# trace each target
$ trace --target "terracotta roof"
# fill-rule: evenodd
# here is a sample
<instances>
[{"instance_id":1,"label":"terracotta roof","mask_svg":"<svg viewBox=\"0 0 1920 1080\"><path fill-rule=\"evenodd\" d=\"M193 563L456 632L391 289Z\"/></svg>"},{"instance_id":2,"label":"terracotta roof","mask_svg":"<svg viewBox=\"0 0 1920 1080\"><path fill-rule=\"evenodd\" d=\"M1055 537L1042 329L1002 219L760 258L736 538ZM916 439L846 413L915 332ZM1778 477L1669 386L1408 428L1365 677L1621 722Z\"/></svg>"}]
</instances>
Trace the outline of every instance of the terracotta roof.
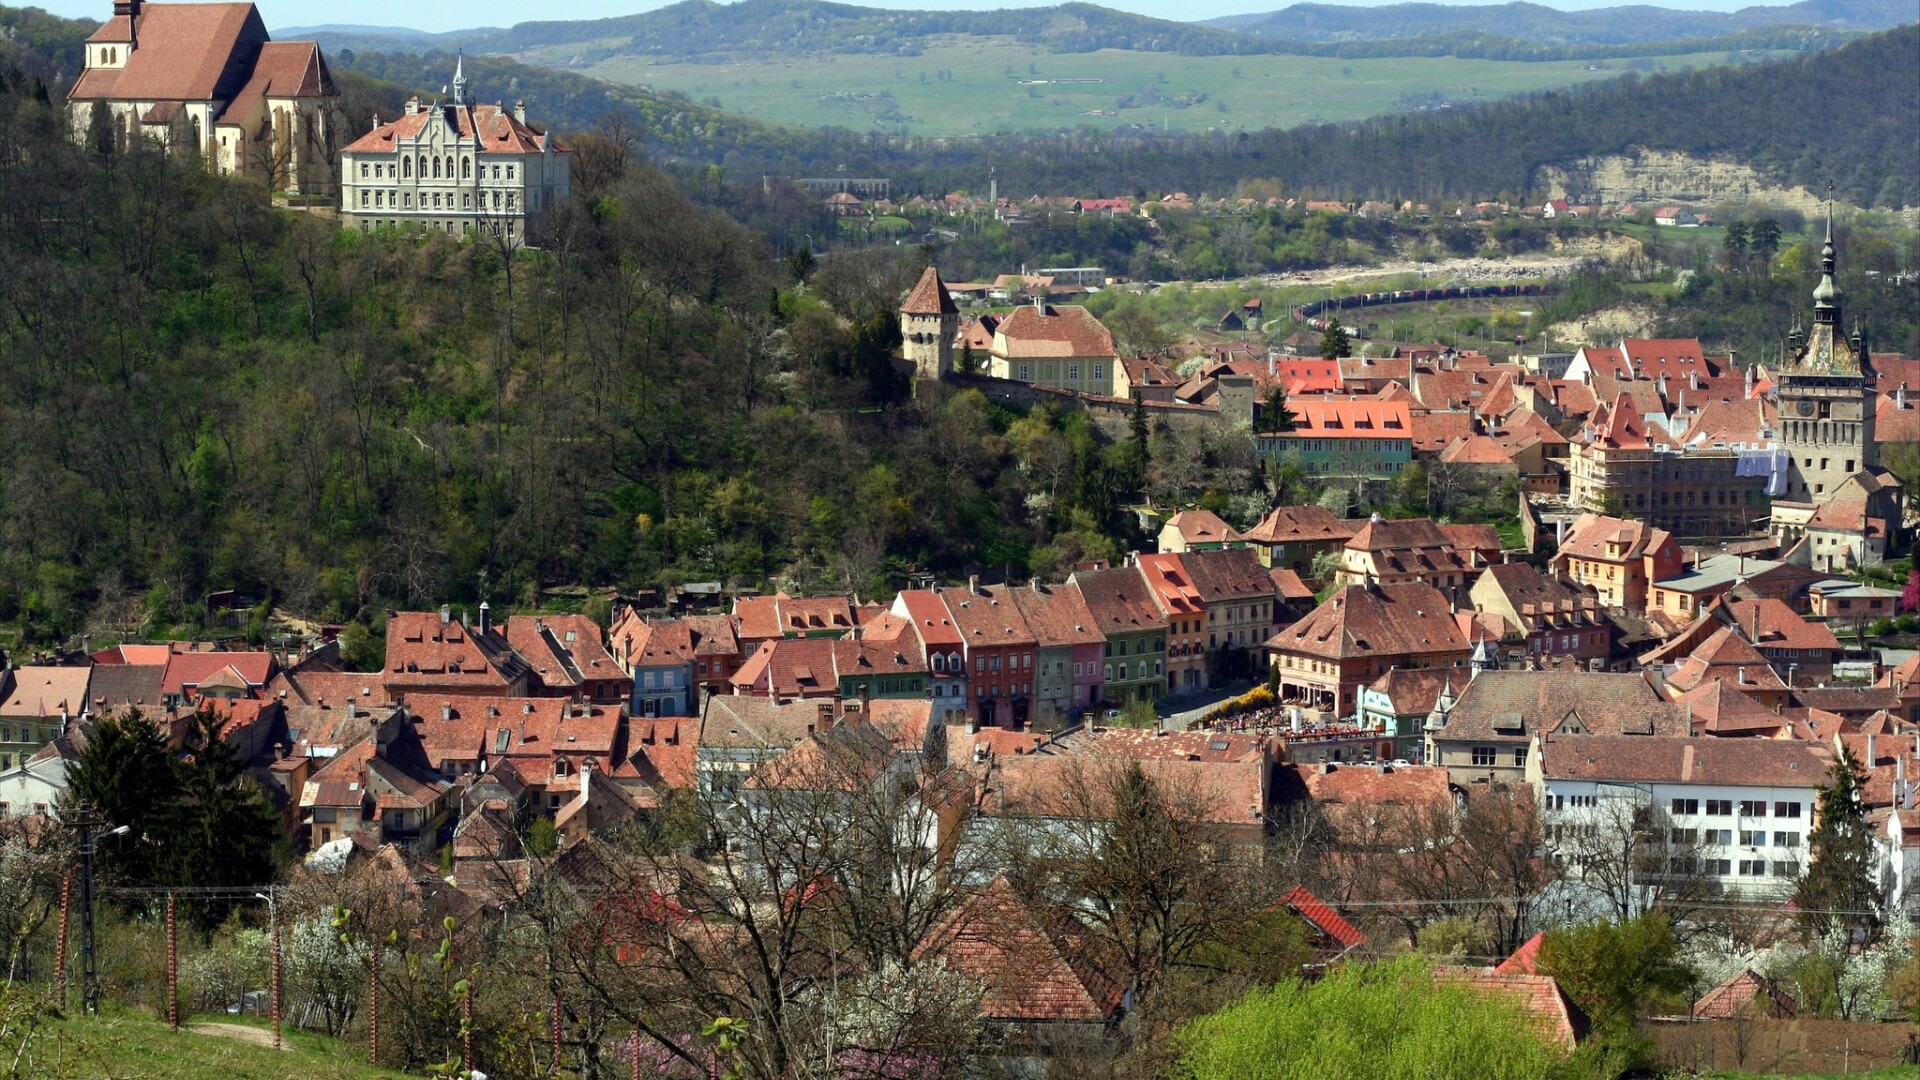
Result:
<instances>
[{"instance_id":1,"label":"terracotta roof","mask_svg":"<svg viewBox=\"0 0 1920 1080\"><path fill-rule=\"evenodd\" d=\"M0 715L16 717L58 717L63 713L76 717L88 710L89 667L81 666L72 667L29 665L13 669L11 685L4 700L0 702Z\"/></svg>"},{"instance_id":2,"label":"terracotta roof","mask_svg":"<svg viewBox=\"0 0 1920 1080\"><path fill-rule=\"evenodd\" d=\"M442 619L440 612L402 612L391 615L387 629L385 679L390 688L458 686L476 689L505 688L525 671L525 662L511 651L496 631L484 638L458 619Z\"/></svg>"},{"instance_id":3,"label":"terracotta roof","mask_svg":"<svg viewBox=\"0 0 1920 1080\"><path fill-rule=\"evenodd\" d=\"M1504 973L1476 968L1436 967L1433 974L1437 981L1459 983L1484 996L1504 1000L1516 1005L1533 1018L1541 1033L1571 1050L1585 1034L1589 1024L1588 1020L1563 992L1555 979L1547 975Z\"/></svg>"},{"instance_id":4,"label":"terracotta roof","mask_svg":"<svg viewBox=\"0 0 1920 1080\"><path fill-rule=\"evenodd\" d=\"M1413 448L1416 453L1426 454L1440 452L1455 442L1473 436L1473 414L1462 411L1423 411L1414 414L1411 419Z\"/></svg>"},{"instance_id":5,"label":"terracotta roof","mask_svg":"<svg viewBox=\"0 0 1920 1080\"><path fill-rule=\"evenodd\" d=\"M1173 791L1193 793L1203 820L1213 825L1259 827L1266 814L1268 767L1265 755L1234 754L1233 745L1216 756L1149 756L1139 746L1094 742L1081 753L1029 753L997 758L982 793L981 812L1018 818L1054 818L1098 820L1110 819L1112 785L1105 782L1105 770L1136 761L1149 778Z\"/></svg>"},{"instance_id":6,"label":"terracotta roof","mask_svg":"<svg viewBox=\"0 0 1920 1080\"><path fill-rule=\"evenodd\" d=\"M864 639L842 639L831 642L835 678L895 675L925 674L929 670L925 654L916 641Z\"/></svg>"},{"instance_id":7,"label":"terracotta roof","mask_svg":"<svg viewBox=\"0 0 1920 1080\"><path fill-rule=\"evenodd\" d=\"M89 709L97 710L134 706L146 711L161 705L165 664L95 664L91 669L86 693Z\"/></svg>"},{"instance_id":8,"label":"terracotta roof","mask_svg":"<svg viewBox=\"0 0 1920 1080\"><path fill-rule=\"evenodd\" d=\"M1036 637L1017 607L1006 597L1008 585L982 587L976 592L968 587L943 589L938 592L967 648L1006 646L1031 646L1036 644Z\"/></svg>"},{"instance_id":9,"label":"terracotta roof","mask_svg":"<svg viewBox=\"0 0 1920 1080\"><path fill-rule=\"evenodd\" d=\"M1589 780L1752 787L1814 788L1824 784L1830 758L1818 746L1800 741L1752 738L1707 740L1670 736L1630 737L1610 735L1554 735L1542 744L1541 770L1547 779Z\"/></svg>"},{"instance_id":10,"label":"terracotta roof","mask_svg":"<svg viewBox=\"0 0 1920 1080\"><path fill-rule=\"evenodd\" d=\"M423 106L415 114L402 116L363 135L343 149L342 153L393 153L401 141L420 138L430 122L442 117L453 128L458 141L472 146L477 154L497 153L521 155L541 152L546 132L518 120L512 112L495 105L438 103ZM558 151L569 149L555 138L551 145Z\"/></svg>"},{"instance_id":11,"label":"terracotta roof","mask_svg":"<svg viewBox=\"0 0 1920 1080\"><path fill-rule=\"evenodd\" d=\"M911 624L915 633L923 645L930 649L944 649L963 645L963 639L939 593L932 590L903 590L897 594L893 608L895 612L903 615Z\"/></svg>"},{"instance_id":12,"label":"terracotta roof","mask_svg":"<svg viewBox=\"0 0 1920 1080\"><path fill-rule=\"evenodd\" d=\"M1297 885L1283 896L1281 902L1304 919L1319 932L1339 946L1342 953L1365 945L1366 938L1332 908L1302 885Z\"/></svg>"},{"instance_id":13,"label":"terracotta roof","mask_svg":"<svg viewBox=\"0 0 1920 1080\"><path fill-rule=\"evenodd\" d=\"M1682 712L1660 697L1642 674L1537 672L1492 670L1478 673L1458 696L1439 737L1449 740L1523 740L1538 733L1577 729L1596 734L1681 735L1686 730Z\"/></svg>"},{"instance_id":14,"label":"terracotta roof","mask_svg":"<svg viewBox=\"0 0 1920 1080\"><path fill-rule=\"evenodd\" d=\"M1168 519L1166 525L1175 529L1187 544L1232 542L1242 539L1241 535L1216 514L1206 509L1188 509L1177 512Z\"/></svg>"},{"instance_id":15,"label":"terracotta roof","mask_svg":"<svg viewBox=\"0 0 1920 1080\"><path fill-rule=\"evenodd\" d=\"M1690 715L1693 733L1729 737L1777 734L1790 727L1787 719L1769 709L1749 694L1742 692L1737 684L1713 678L1681 694L1678 700L1685 704Z\"/></svg>"},{"instance_id":16,"label":"terracotta roof","mask_svg":"<svg viewBox=\"0 0 1920 1080\"><path fill-rule=\"evenodd\" d=\"M1356 523L1339 518L1323 506L1276 506L1256 525L1243 534L1245 539L1269 544L1344 541L1351 538L1357 528Z\"/></svg>"},{"instance_id":17,"label":"terracotta roof","mask_svg":"<svg viewBox=\"0 0 1920 1080\"><path fill-rule=\"evenodd\" d=\"M1312 600L1314 591L1306 585L1296 570L1283 568L1273 568L1269 573L1274 594L1281 602L1291 603Z\"/></svg>"},{"instance_id":18,"label":"terracotta roof","mask_svg":"<svg viewBox=\"0 0 1920 1080\"><path fill-rule=\"evenodd\" d=\"M739 693L765 693L777 698L792 698L829 696L838 692L835 671L835 640L828 638L776 638L762 643L731 677L731 683Z\"/></svg>"},{"instance_id":19,"label":"terracotta roof","mask_svg":"<svg viewBox=\"0 0 1920 1080\"><path fill-rule=\"evenodd\" d=\"M1525 942L1512 954L1492 969L1495 974L1518 974L1533 975L1538 974L1538 952L1544 940L1544 932L1537 932Z\"/></svg>"},{"instance_id":20,"label":"terracotta roof","mask_svg":"<svg viewBox=\"0 0 1920 1080\"><path fill-rule=\"evenodd\" d=\"M1748 643L1743 635L1732 627L1723 626L1692 651L1668 677L1668 684L1684 692L1716 678L1735 685L1736 689L1769 690L1785 689L1785 685L1774 671L1769 661Z\"/></svg>"},{"instance_id":21,"label":"terracotta roof","mask_svg":"<svg viewBox=\"0 0 1920 1080\"><path fill-rule=\"evenodd\" d=\"M1030 305L1021 305L1002 320L996 329L994 350L997 355L1014 358L1085 357L1112 357L1116 353L1111 332L1086 308L1073 305Z\"/></svg>"},{"instance_id":22,"label":"terracotta roof","mask_svg":"<svg viewBox=\"0 0 1920 1080\"><path fill-rule=\"evenodd\" d=\"M1456 697L1473 675L1473 669L1462 667L1424 668L1406 668L1396 667L1370 684L1369 689L1386 696L1396 715L1424 715L1432 711L1444 686Z\"/></svg>"},{"instance_id":23,"label":"terracotta roof","mask_svg":"<svg viewBox=\"0 0 1920 1080\"><path fill-rule=\"evenodd\" d=\"M1450 537L1428 517L1396 520L1377 519L1364 522L1344 546L1349 550L1374 552L1397 549L1444 549L1453 547Z\"/></svg>"},{"instance_id":24,"label":"terracotta roof","mask_svg":"<svg viewBox=\"0 0 1920 1080\"><path fill-rule=\"evenodd\" d=\"M1274 594L1274 582L1267 569L1260 564L1258 554L1249 547L1212 551L1187 552L1181 555L1180 559L1201 599L1206 604L1221 604L1253 599L1271 599Z\"/></svg>"},{"instance_id":25,"label":"terracotta roof","mask_svg":"<svg viewBox=\"0 0 1920 1080\"><path fill-rule=\"evenodd\" d=\"M1879 442L1920 442L1920 383L1915 383L1904 395L1904 408L1893 394L1883 394L1877 399L1875 437ZM1880 361L1875 358L1876 367Z\"/></svg>"},{"instance_id":26,"label":"terracotta roof","mask_svg":"<svg viewBox=\"0 0 1920 1080\"><path fill-rule=\"evenodd\" d=\"M701 722L698 745L714 747L788 748L806 736L819 720L818 702L779 703L770 698L742 695L718 695L708 699Z\"/></svg>"},{"instance_id":27,"label":"terracotta roof","mask_svg":"<svg viewBox=\"0 0 1920 1080\"><path fill-rule=\"evenodd\" d=\"M94 32L89 42L134 42L120 68L89 67L68 94L74 100L102 99L181 102L231 100L247 81L251 60L270 37L255 6L250 3L142 4L137 18L115 15Z\"/></svg>"},{"instance_id":28,"label":"terracotta roof","mask_svg":"<svg viewBox=\"0 0 1920 1080\"><path fill-rule=\"evenodd\" d=\"M1368 812L1379 806L1432 807L1451 806L1453 801L1447 768L1415 766L1381 767L1327 763L1324 769L1318 765L1297 765L1292 767L1309 797L1324 808L1350 807Z\"/></svg>"},{"instance_id":29,"label":"terracotta roof","mask_svg":"<svg viewBox=\"0 0 1920 1080\"><path fill-rule=\"evenodd\" d=\"M282 99L298 97L332 96L337 92L319 46L311 42L269 42L261 47L247 82L237 93L216 122L238 123L249 119L260 102L266 99Z\"/></svg>"},{"instance_id":30,"label":"terracotta roof","mask_svg":"<svg viewBox=\"0 0 1920 1080\"><path fill-rule=\"evenodd\" d=\"M603 643L601 629L591 618L577 614L511 616L506 622L506 637L509 645L527 661L543 685L550 688L578 687L588 680L619 679L624 674Z\"/></svg>"},{"instance_id":31,"label":"terracotta roof","mask_svg":"<svg viewBox=\"0 0 1920 1080\"><path fill-rule=\"evenodd\" d=\"M903 302L900 309L903 314L926 315L957 314L957 308L947 290L936 268L930 264L924 270L914 287Z\"/></svg>"},{"instance_id":32,"label":"terracotta roof","mask_svg":"<svg viewBox=\"0 0 1920 1080\"><path fill-rule=\"evenodd\" d=\"M225 669L232 668L229 679L237 677L253 690L263 690L276 668L272 654L264 652L177 652L170 655L163 681L163 694L193 697L192 689L215 677Z\"/></svg>"},{"instance_id":33,"label":"terracotta roof","mask_svg":"<svg viewBox=\"0 0 1920 1080\"><path fill-rule=\"evenodd\" d=\"M1070 579L1078 588L1103 635L1125 634L1167 628L1168 620L1153 599L1153 589L1135 567L1119 567L1104 570L1075 572Z\"/></svg>"},{"instance_id":34,"label":"terracotta roof","mask_svg":"<svg viewBox=\"0 0 1920 1080\"><path fill-rule=\"evenodd\" d=\"M1672 538L1671 534L1640 521L1589 514L1584 514L1573 523L1559 550L1559 554L1597 561L1621 561L1625 559L1638 559L1651 554ZM1622 555L1617 557L1606 554L1609 542L1620 542L1625 546Z\"/></svg>"},{"instance_id":35,"label":"terracotta roof","mask_svg":"<svg viewBox=\"0 0 1920 1080\"><path fill-rule=\"evenodd\" d=\"M1268 641L1270 650L1310 655L1325 658L1415 656L1467 652L1472 646L1459 632L1447 600L1430 583L1418 581L1376 586L1351 585L1341 589L1302 620Z\"/></svg>"},{"instance_id":36,"label":"terracotta roof","mask_svg":"<svg viewBox=\"0 0 1920 1080\"><path fill-rule=\"evenodd\" d=\"M1741 628L1747 640L1761 648L1781 648L1803 650L1837 650L1841 645L1826 624L1807 620L1785 602L1775 597L1740 599L1717 599L1715 607L1724 611L1724 620Z\"/></svg>"},{"instance_id":37,"label":"terracotta roof","mask_svg":"<svg viewBox=\"0 0 1920 1080\"><path fill-rule=\"evenodd\" d=\"M734 613L739 619L739 636L744 639L753 640L790 635L822 634L852 631L856 625L850 603L845 596L796 598L782 592L770 597L744 598L736 601Z\"/></svg>"},{"instance_id":38,"label":"terracotta roof","mask_svg":"<svg viewBox=\"0 0 1920 1080\"><path fill-rule=\"evenodd\" d=\"M1042 648L1052 648L1103 644L1105 639L1079 588L1070 582L1066 585L1050 586L1035 582L1027 588L1012 588L1007 592Z\"/></svg>"},{"instance_id":39,"label":"terracotta roof","mask_svg":"<svg viewBox=\"0 0 1920 1080\"><path fill-rule=\"evenodd\" d=\"M1103 1023L1118 1016L1125 992L1114 965L1094 959L1103 952L1084 925L1065 912L1050 913L1023 903L1004 879L997 879L986 890L963 901L915 950L914 960L940 956L951 968L985 985L981 1008L983 1017L997 1022Z\"/></svg>"},{"instance_id":40,"label":"terracotta roof","mask_svg":"<svg viewBox=\"0 0 1920 1080\"><path fill-rule=\"evenodd\" d=\"M1793 997L1780 984L1746 967L1700 998L1692 1007L1691 1015L1698 1019L1720 1020L1756 1011L1776 1019L1791 1019L1796 1015L1798 1006Z\"/></svg>"},{"instance_id":41,"label":"terracotta roof","mask_svg":"<svg viewBox=\"0 0 1920 1080\"><path fill-rule=\"evenodd\" d=\"M696 779L696 762L702 721L695 717L630 717L625 720L625 737L622 743L626 757L611 772L616 779L636 779L655 787L690 788Z\"/></svg>"},{"instance_id":42,"label":"terracotta roof","mask_svg":"<svg viewBox=\"0 0 1920 1080\"><path fill-rule=\"evenodd\" d=\"M1411 421L1405 402L1372 400L1329 400L1303 399L1289 404L1295 418L1293 430L1282 434L1290 437L1411 439Z\"/></svg>"},{"instance_id":43,"label":"terracotta roof","mask_svg":"<svg viewBox=\"0 0 1920 1080\"><path fill-rule=\"evenodd\" d=\"M1439 460L1450 464L1511 466L1513 462L1507 449L1491 437L1483 435L1476 435L1465 438L1455 439L1439 454Z\"/></svg>"}]
</instances>

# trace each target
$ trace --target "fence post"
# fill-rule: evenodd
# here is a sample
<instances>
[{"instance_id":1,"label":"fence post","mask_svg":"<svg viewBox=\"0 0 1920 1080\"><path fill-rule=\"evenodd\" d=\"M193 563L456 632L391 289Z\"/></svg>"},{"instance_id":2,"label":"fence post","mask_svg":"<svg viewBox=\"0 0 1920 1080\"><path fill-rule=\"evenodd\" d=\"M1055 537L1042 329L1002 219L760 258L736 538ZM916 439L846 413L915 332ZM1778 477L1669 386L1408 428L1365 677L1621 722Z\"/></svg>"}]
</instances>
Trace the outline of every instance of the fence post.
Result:
<instances>
[{"instance_id":1,"label":"fence post","mask_svg":"<svg viewBox=\"0 0 1920 1080\"><path fill-rule=\"evenodd\" d=\"M168 893L166 901L166 928L167 950L166 964L167 1006L167 1021L170 1028L176 1031L180 1028L178 993L178 963L175 899L173 893Z\"/></svg>"},{"instance_id":2,"label":"fence post","mask_svg":"<svg viewBox=\"0 0 1920 1080\"><path fill-rule=\"evenodd\" d=\"M381 943L377 938L371 942L369 976L369 1059L371 1064L377 1067L379 1063L379 1051L380 955Z\"/></svg>"},{"instance_id":3,"label":"fence post","mask_svg":"<svg viewBox=\"0 0 1920 1080\"><path fill-rule=\"evenodd\" d=\"M67 1004L67 958L73 878L70 868L63 874L56 946L55 969L55 1002L57 1007L64 1010Z\"/></svg>"},{"instance_id":4,"label":"fence post","mask_svg":"<svg viewBox=\"0 0 1920 1080\"><path fill-rule=\"evenodd\" d=\"M556 988L552 995L550 1007L550 1024L551 1056L549 1072L558 1075L560 1068L562 1049L562 1007L559 993Z\"/></svg>"},{"instance_id":5,"label":"fence post","mask_svg":"<svg viewBox=\"0 0 1920 1080\"><path fill-rule=\"evenodd\" d=\"M461 1029L463 1066L470 1073L475 1066L472 1045L473 976L471 972L467 979L462 1001L462 1022Z\"/></svg>"}]
</instances>

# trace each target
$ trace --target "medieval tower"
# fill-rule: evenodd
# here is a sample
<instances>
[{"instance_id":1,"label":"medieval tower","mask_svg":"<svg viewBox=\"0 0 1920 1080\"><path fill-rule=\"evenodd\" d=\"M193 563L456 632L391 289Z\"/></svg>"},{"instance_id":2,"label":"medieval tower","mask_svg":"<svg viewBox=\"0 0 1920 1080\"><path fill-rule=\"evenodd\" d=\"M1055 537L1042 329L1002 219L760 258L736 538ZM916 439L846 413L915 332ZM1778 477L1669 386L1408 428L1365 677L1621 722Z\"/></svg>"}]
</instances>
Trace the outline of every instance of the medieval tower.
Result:
<instances>
[{"instance_id":1,"label":"medieval tower","mask_svg":"<svg viewBox=\"0 0 1920 1080\"><path fill-rule=\"evenodd\" d=\"M921 379L940 380L953 372L953 340L959 325L959 312L934 266L928 266L899 309L903 356L914 365L916 376Z\"/></svg>"}]
</instances>

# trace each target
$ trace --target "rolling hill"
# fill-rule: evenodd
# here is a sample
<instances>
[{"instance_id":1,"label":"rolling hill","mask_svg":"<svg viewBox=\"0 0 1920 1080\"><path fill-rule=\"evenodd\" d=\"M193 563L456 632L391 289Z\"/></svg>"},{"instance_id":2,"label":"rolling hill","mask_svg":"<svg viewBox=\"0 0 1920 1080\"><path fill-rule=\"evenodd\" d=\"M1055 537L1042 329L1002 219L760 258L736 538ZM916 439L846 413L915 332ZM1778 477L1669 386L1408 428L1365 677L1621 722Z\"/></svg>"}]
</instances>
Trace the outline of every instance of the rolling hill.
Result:
<instances>
[{"instance_id":1,"label":"rolling hill","mask_svg":"<svg viewBox=\"0 0 1920 1080\"><path fill-rule=\"evenodd\" d=\"M1735 34L1767 27L1799 26L1841 30L1881 30L1920 20L1920 3L1915 0L1802 0L1791 5L1750 7L1734 12L1683 11L1642 5L1564 11L1528 2L1475 6L1410 3L1369 8L1305 2L1272 12L1221 17L1199 23L1265 38L1299 42L1335 42L1458 34L1496 35L1541 44L1639 44Z\"/></svg>"}]
</instances>

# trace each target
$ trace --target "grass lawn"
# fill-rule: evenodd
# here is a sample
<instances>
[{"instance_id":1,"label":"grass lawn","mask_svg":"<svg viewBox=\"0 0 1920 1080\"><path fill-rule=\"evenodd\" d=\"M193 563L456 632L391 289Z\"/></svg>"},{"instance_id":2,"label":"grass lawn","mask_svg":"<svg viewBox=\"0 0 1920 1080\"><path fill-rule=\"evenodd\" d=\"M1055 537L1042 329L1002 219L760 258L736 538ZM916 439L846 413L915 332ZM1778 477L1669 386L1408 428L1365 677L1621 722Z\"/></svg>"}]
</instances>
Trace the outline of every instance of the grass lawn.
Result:
<instances>
[{"instance_id":1,"label":"grass lawn","mask_svg":"<svg viewBox=\"0 0 1920 1080\"><path fill-rule=\"evenodd\" d=\"M229 1036L170 1031L164 1023L143 1013L106 1007L97 1018L75 1013L46 1027L39 1045L41 1057L32 1075L50 1077L112 1077L116 1080L346 1080L397 1080L405 1074L370 1068L363 1044L333 1040L306 1032L287 1031L283 1052ZM194 1022L264 1027L257 1019L220 1015L193 1018Z\"/></svg>"},{"instance_id":2,"label":"grass lawn","mask_svg":"<svg viewBox=\"0 0 1920 1080\"><path fill-rule=\"evenodd\" d=\"M613 57L577 71L612 81L680 91L750 116L788 124L906 131L921 136L1139 126L1174 130L1235 132L1319 121L1354 120L1426 105L1460 104L1621 75L1634 60L1525 62L1435 57L1352 59L1288 56L1192 56L1120 50L1062 54L1009 38L935 37L920 57L836 54L712 63L661 62L638 56ZM1724 63L1724 52L1651 58L1641 63L1666 71ZM535 49L519 58L563 67L578 43L547 54Z\"/></svg>"}]
</instances>

